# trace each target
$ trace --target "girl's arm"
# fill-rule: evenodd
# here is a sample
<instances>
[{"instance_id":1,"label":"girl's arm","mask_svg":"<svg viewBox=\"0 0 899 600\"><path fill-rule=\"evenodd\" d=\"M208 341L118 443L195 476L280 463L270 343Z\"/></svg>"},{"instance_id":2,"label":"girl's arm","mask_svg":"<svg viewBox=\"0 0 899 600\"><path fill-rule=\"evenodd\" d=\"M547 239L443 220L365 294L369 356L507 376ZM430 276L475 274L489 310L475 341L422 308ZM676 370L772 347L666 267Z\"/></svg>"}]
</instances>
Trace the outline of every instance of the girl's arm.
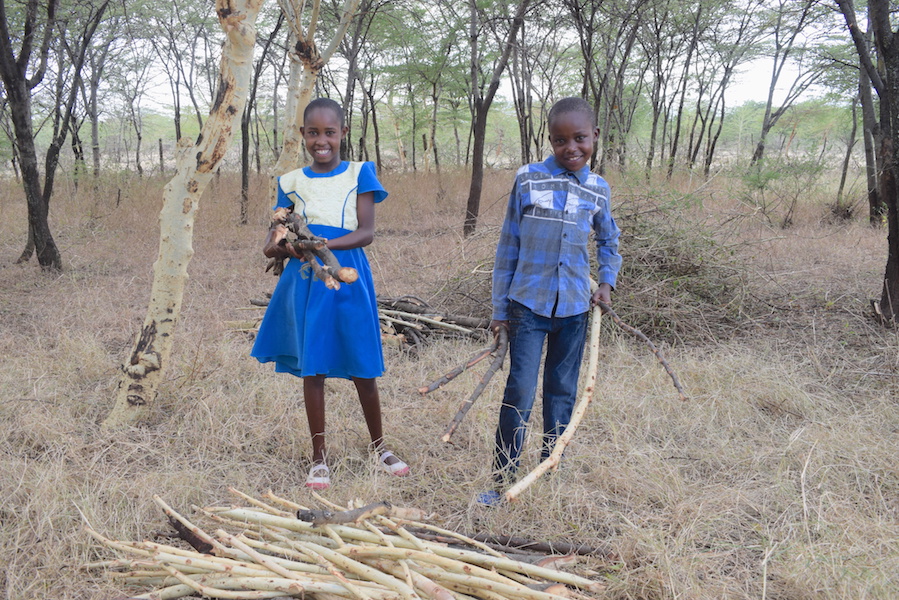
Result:
<instances>
[{"instance_id":1,"label":"girl's arm","mask_svg":"<svg viewBox=\"0 0 899 600\"><path fill-rule=\"evenodd\" d=\"M374 209L375 205L373 192L365 192L358 195L356 204L357 214L357 229L347 234L337 238L332 239L327 242L327 247L332 250L343 250L368 246L373 241L374 233Z\"/></svg>"}]
</instances>

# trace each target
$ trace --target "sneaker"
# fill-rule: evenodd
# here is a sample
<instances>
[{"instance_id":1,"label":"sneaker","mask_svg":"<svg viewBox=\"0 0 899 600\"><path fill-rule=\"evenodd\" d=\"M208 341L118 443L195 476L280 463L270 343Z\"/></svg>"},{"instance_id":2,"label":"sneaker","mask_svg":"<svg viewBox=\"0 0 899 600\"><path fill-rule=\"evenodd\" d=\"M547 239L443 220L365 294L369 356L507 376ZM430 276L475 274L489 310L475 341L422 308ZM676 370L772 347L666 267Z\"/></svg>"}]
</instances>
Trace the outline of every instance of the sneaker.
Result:
<instances>
[{"instance_id":1,"label":"sneaker","mask_svg":"<svg viewBox=\"0 0 899 600\"><path fill-rule=\"evenodd\" d=\"M503 503L504 499L503 495L495 490L490 490L480 493L476 498L476 503L483 506L494 507Z\"/></svg>"},{"instance_id":2,"label":"sneaker","mask_svg":"<svg viewBox=\"0 0 899 600\"><path fill-rule=\"evenodd\" d=\"M305 486L313 489L320 490L327 489L330 485L329 469L327 465L322 463L317 463L312 466L306 479Z\"/></svg>"},{"instance_id":3,"label":"sneaker","mask_svg":"<svg viewBox=\"0 0 899 600\"><path fill-rule=\"evenodd\" d=\"M410 472L410 467L404 462L394 455L391 451L388 450L381 453L379 459L379 463L384 470L390 474L396 476L407 476ZM387 459L392 457L397 460L391 464L388 464Z\"/></svg>"}]
</instances>

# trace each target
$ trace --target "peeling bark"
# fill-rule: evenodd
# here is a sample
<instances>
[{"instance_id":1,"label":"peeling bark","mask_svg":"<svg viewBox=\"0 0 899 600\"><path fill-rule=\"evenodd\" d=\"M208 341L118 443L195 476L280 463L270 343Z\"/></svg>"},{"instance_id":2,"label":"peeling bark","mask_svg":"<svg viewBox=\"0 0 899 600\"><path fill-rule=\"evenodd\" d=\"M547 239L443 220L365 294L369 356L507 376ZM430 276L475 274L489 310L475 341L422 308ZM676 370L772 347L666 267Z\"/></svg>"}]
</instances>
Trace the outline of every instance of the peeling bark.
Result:
<instances>
[{"instance_id":1,"label":"peeling bark","mask_svg":"<svg viewBox=\"0 0 899 600\"><path fill-rule=\"evenodd\" d=\"M140 423L147 417L167 368L173 347L173 334L180 315L185 286L188 278L187 268L193 254L192 239L194 220L202 193L212 178L231 143L234 132L238 130L249 87L256 34L255 22L262 0L217 0L216 5L220 23L227 37L222 53L219 87L211 113L196 141L180 139L175 175L165 188L163 206L160 213L160 241L158 258L154 264L154 277L146 319L129 358L123 366L114 407L103 423L103 427L117 427Z\"/></svg>"}]
</instances>

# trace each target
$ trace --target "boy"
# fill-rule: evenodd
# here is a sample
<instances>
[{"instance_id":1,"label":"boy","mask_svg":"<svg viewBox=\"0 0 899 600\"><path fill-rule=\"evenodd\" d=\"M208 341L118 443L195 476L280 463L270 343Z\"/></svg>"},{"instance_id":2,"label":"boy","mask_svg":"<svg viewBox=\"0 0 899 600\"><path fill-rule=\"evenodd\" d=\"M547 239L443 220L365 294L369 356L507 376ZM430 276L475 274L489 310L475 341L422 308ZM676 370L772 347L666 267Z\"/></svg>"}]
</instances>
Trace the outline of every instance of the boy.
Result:
<instances>
[{"instance_id":1,"label":"boy","mask_svg":"<svg viewBox=\"0 0 899 600\"><path fill-rule=\"evenodd\" d=\"M590 307L600 301L608 303L622 262L617 250L620 231L610 213L610 187L604 179L588 170L598 132L592 107L581 98L563 98L552 107L548 116L548 129L553 155L542 162L522 166L517 173L497 249L493 278L493 329L508 328L510 367L496 433L493 467L497 487L512 478L517 470L527 424L534 402L544 340L547 344L543 384L543 410L544 428L542 458L548 458L556 439L568 425L575 401ZM591 230L596 234L599 289L591 295L588 239ZM497 490L479 494L478 503L495 506L503 498Z\"/></svg>"}]
</instances>

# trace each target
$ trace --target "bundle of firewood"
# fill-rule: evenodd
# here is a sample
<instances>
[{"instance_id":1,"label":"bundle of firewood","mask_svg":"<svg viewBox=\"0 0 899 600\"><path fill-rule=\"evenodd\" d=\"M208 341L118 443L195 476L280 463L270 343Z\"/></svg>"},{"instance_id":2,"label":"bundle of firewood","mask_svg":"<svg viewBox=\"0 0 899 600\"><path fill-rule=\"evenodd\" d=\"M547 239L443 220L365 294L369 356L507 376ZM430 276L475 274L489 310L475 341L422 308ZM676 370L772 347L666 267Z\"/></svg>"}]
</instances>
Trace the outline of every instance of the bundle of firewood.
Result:
<instances>
[{"instance_id":1,"label":"bundle of firewood","mask_svg":"<svg viewBox=\"0 0 899 600\"><path fill-rule=\"evenodd\" d=\"M595 598L606 587L598 581L554 568L552 560L530 561L514 559L484 543L430 524L419 510L391 506L385 502L345 509L316 496L326 509L312 510L270 493L260 500L233 490L248 506L195 508L199 516L212 527L205 529L189 521L156 496L156 500L177 533L178 541L168 544L151 541L114 541L87 527L89 533L120 557L89 564L86 568L105 570L116 583L138 593L133 598L164 600L198 595L239 600L293 597L333 600L340 598L374 599L497 600L550 600L564 598Z\"/></svg>"}]
</instances>

